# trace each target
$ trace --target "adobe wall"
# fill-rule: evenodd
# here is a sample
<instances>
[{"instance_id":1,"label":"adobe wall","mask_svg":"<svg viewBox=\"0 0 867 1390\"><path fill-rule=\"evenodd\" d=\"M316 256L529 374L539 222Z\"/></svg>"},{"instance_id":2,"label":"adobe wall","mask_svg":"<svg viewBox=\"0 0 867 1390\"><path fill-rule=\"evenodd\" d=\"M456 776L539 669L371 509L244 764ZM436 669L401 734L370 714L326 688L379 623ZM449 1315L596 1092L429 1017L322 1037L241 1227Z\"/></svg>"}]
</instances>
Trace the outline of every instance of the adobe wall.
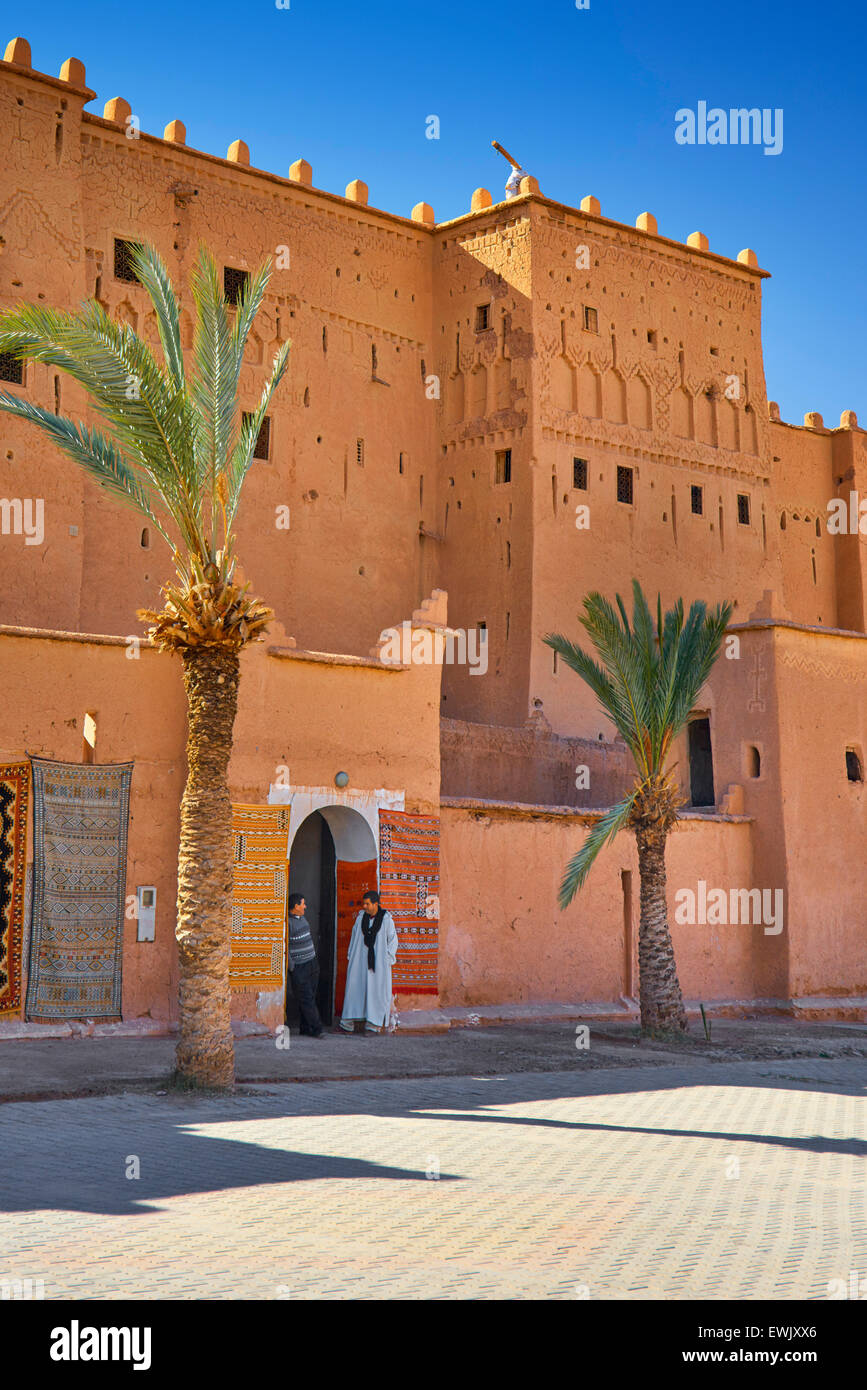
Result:
<instances>
[{"instance_id":1,"label":"adobe wall","mask_svg":"<svg viewBox=\"0 0 867 1390\"><path fill-rule=\"evenodd\" d=\"M534 447L531 221L527 205L500 205L437 230L433 253L434 309L433 315L436 368L444 389L437 410L439 438L437 513L437 583L451 592L450 617L455 627L470 628L485 620L488 629L489 669L484 680L456 667L444 671L443 715L499 725L521 725L527 713L532 584L531 469ZM511 449L511 484L495 482L496 452ZM480 332L476 326L476 309L487 305L489 326Z\"/></svg>"},{"instance_id":2,"label":"adobe wall","mask_svg":"<svg viewBox=\"0 0 867 1390\"><path fill-rule=\"evenodd\" d=\"M603 850L580 893L563 914L556 908L557 892L564 869L586 835L587 819L582 813L476 804L442 806L440 999L444 1006L540 1001L612 1002L625 993L628 975L622 872L631 874L632 984L637 994L638 870L634 837L624 833ZM762 950L760 926L671 926L681 985L686 998L707 1001L748 999L754 995L757 957ZM695 883L698 875L714 886L738 886L752 882L751 824L745 819L690 818L679 823L668 844L667 859L670 920L673 924L674 884Z\"/></svg>"},{"instance_id":3,"label":"adobe wall","mask_svg":"<svg viewBox=\"0 0 867 1390\"><path fill-rule=\"evenodd\" d=\"M185 707L180 663L142 644L138 658L129 658L123 639L88 639L68 634L32 635L0 629L0 681L5 695L0 716L0 758L13 760L29 753L72 762L82 761L84 713L97 718L96 762L133 761L126 894L134 894L138 885L157 885L156 942L137 943L135 921L124 923L123 1017L176 1018L177 979L174 931L180 800L185 780ZM243 653L239 708L229 778L233 801L267 804L270 784L289 778L293 787L329 785L337 771L349 772L351 790L403 789L406 809L436 813L439 784L439 667L388 668L375 661L324 656L293 649L277 627L269 643L254 646ZM233 993L233 1011L237 1017L256 1016L256 998Z\"/></svg>"},{"instance_id":4,"label":"adobe wall","mask_svg":"<svg viewBox=\"0 0 867 1390\"><path fill-rule=\"evenodd\" d=\"M786 731L780 748L781 816L785 829L788 866L792 994L799 998L828 994L867 995L867 909L864 891L864 847L867 834L867 804L864 781L849 782L844 757L847 747L856 750L864 776L867 747L867 637L809 632L778 626L773 632L774 670L781 727Z\"/></svg>"},{"instance_id":5,"label":"adobe wall","mask_svg":"<svg viewBox=\"0 0 867 1390\"><path fill-rule=\"evenodd\" d=\"M249 347L241 379L241 408L254 408L278 344L292 340L290 371L272 405L271 460L254 462L237 521L237 549L251 580L303 646L366 653L371 634L416 605L426 592L417 530L434 496L434 413L424 394L422 372L431 336L430 232L426 224L368 210L362 188L346 199L319 193L304 183L249 170L239 159L217 160L169 139L126 137L122 106L111 121L81 110L88 92L2 64L0 131L7 154L0 268L0 309L25 298L67 308L92 295L156 346L155 326L143 288L114 278L114 238L153 240L182 294L200 240L212 248L219 265L251 270L266 256L278 259ZM3 418L3 495L43 497L47 508L44 546L0 545L0 591L4 593L3 617L8 623L118 633L136 632L135 609L153 604L171 560L157 535L142 546L142 521L100 492L23 423ZM22 394L56 409L54 373L29 363ZM57 384L60 408L82 414L81 396L64 381ZM291 507L291 530L278 529L276 508ZM181 319L185 347L192 345L188 299Z\"/></svg>"}]
</instances>

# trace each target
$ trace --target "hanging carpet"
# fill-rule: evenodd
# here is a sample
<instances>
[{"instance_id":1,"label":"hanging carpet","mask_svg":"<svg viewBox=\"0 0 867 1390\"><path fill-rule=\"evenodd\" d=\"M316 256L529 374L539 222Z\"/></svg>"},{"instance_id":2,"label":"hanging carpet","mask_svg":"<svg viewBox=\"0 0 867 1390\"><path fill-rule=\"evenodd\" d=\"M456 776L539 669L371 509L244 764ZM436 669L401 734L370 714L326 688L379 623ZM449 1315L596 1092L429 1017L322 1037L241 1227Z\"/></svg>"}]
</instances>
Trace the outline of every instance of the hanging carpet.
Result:
<instances>
[{"instance_id":1,"label":"hanging carpet","mask_svg":"<svg viewBox=\"0 0 867 1390\"><path fill-rule=\"evenodd\" d=\"M72 764L33 758L34 876L29 969L25 1012L28 1020L87 1019L118 1019L121 1013L122 959L130 780L133 764L90 765Z\"/></svg>"},{"instance_id":2,"label":"hanging carpet","mask_svg":"<svg viewBox=\"0 0 867 1390\"><path fill-rule=\"evenodd\" d=\"M29 763L0 764L0 1017L16 1017L20 1015L21 997L21 968L26 851L27 819L30 771Z\"/></svg>"},{"instance_id":3,"label":"hanging carpet","mask_svg":"<svg viewBox=\"0 0 867 1390\"><path fill-rule=\"evenodd\" d=\"M289 814L288 806L233 805L234 873L232 908L230 986L235 989L276 990L284 986L284 952Z\"/></svg>"},{"instance_id":4,"label":"hanging carpet","mask_svg":"<svg viewBox=\"0 0 867 1390\"><path fill-rule=\"evenodd\" d=\"M380 825L380 893L383 906L393 914L399 942L397 958L393 971L393 988L395 993L438 993L439 818L435 817L382 809L379 813Z\"/></svg>"}]
</instances>

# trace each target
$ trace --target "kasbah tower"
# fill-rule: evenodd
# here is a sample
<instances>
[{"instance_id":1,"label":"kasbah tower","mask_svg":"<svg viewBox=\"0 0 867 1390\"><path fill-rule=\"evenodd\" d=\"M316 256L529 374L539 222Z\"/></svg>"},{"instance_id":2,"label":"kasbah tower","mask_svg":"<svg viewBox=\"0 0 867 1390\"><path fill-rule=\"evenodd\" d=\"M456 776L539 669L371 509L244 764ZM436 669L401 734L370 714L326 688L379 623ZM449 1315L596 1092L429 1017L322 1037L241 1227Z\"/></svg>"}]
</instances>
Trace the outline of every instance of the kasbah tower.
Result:
<instances>
[{"instance_id":1,"label":"kasbah tower","mask_svg":"<svg viewBox=\"0 0 867 1390\"><path fill-rule=\"evenodd\" d=\"M508 200L477 188L466 214L442 224L422 201L406 217L370 207L367 184L354 178L342 197L316 188L310 164L299 158L286 178L255 168L241 138L221 158L188 148L180 119L158 136L139 130L133 106L116 96L96 115L82 62L69 58L57 78L34 70L27 41L13 39L0 66L3 171L0 195L0 308L25 300L71 308L90 296L157 345L146 296L130 272L124 243L152 240L182 293L199 242L209 245L231 286L269 254L277 262L242 376L242 396L252 410L277 345L293 340L289 376L278 393L241 508L236 544L247 576L277 614L267 642L245 654L232 769L232 800L263 805L290 787L289 880L329 841L339 865L377 860L377 815L384 802L439 822L436 985L401 999L406 1011L585 1001L588 1015L619 1009L636 994L637 862L629 835L605 850L577 901L562 915L555 904L560 874L597 814L631 783L625 748L573 672L556 668L545 632L581 637L577 617L587 590L629 596L633 575L653 597L734 601L731 653L720 659L675 758L688 807L668 846L668 891L697 884L784 890L785 926L777 935L751 924L671 927L686 999L791 1010L803 1016L865 1018L865 548L859 532L829 532L829 501L867 495L867 447L853 410L831 426L816 412L791 425L767 397L761 338L762 269L753 250L721 255L700 231L674 242L645 211L633 226L606 219L595 196L573 208L548 196L529 174ZM123 1018L172 1019L177 808L183 781L184 717L178 669L144 642L129 660L137 609L153 605L170 564L161 542L20 422L2 417L2 498L44 499L44 540L29 545L6 508L0 547L0 755L134 762L126 891L157 887L156 940L139 941L134 920L124 930ZM405 623L414 629L486 630L487 671L455 664L387 666L379 634ZM2 362L3 388L87 420L84 396L41 364ZM238 990L238 1015L271 1026L284 1015L281 988ZM320 930L327 934L336 909L322 898Z\"/></svg>"}]
</instances>

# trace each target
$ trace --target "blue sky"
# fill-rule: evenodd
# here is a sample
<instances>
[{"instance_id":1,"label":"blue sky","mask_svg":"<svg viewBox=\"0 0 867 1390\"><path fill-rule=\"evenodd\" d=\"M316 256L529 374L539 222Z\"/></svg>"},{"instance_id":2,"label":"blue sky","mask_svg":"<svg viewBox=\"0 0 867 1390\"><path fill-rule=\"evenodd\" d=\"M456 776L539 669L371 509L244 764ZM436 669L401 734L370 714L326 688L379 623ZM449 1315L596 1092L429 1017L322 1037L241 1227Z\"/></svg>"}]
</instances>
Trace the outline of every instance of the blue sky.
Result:
<instances>
[{"instance_id":1,"label":"blue sky","mask_svg":"<svg viewBox=\"0 0 867 1390\"><path fill-rule=\"evenodd\" d=\"M32 45L34 66L55 75L68 55L84 60L98 113L111 95L127 97L144 130L159 134L172 117L186 121L188 144L222 156L236 137L248 141L252 164L282 174L302 155L313 164L315 185L340 194L355 176L369 183L371 204L403 214L424 199L442 221L468 210L472 189L483 185L499 196L509 168L489 147L495 137L539 178L543 193L574 206L586 192L600 197L603 214L631 224L644 209L655 213L661 233L681 240L697 228L709 235L711 249L730 256L750 245L774 278L764 283L764 344L768 392L792 422L817 409L834 426L842 409L857 409L867 425L864 131L863 48L867 19L851 4L735 0L700 6L661 0L594 0L582 11L570 0L505 1L474 7L442 0L292 0L286 10L269 1L124 4L90 0L83 6L44 0L18 20ZM674 140L675 112L704 100L711 107L783 108L783 149L773 157L754 145L681 146ZM433 113L440 118L440 139L425 138L425 119Z\"/></svg>"}]
</instances>

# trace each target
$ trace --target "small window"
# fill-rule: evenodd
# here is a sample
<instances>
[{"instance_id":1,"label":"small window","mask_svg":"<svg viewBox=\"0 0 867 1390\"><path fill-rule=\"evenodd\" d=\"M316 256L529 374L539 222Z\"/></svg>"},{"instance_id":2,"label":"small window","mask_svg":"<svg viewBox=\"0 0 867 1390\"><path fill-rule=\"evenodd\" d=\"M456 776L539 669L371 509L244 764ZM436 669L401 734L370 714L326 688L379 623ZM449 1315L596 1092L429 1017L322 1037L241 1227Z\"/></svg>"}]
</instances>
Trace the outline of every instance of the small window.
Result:
<instances>
[{"instance_id":1,"label":"small window","mask_svg":"<svg viewBox=\"0 0 867 1390\"><path fill-rule=\"evenodd\" d=\"M129 283L139 283L139 279L134 267L133 257L137 247L136 242L115 238L114 243L114 274L116 279Z\"/></svg>"},{"instance_id":2,"label":"small window","mask_svg":"<svg viewBox=\"0 0 867 1390\"><path fill-rule=\"evenodd\" d=\"M356 457L358 465L363 466L365 461L365 443L363 438L358 438L356 441Z\"/></svg>"},{"instance_id":3,"label":"small window","mask_svg":"<svg viewBox=\"0 0 867 1390\"><path fill-rule=\"evenodd\" d=\"M377 375L377 349L375 345L371 345L371 376L375 379Z\"/></svg>"},{"instance_id":4,"label":"small window","mask_svg":"<svg viewBox=\"0 0 867 1390\"><path fill-rule=\"evenodd\" d=\"M852 749L847 749L845 755L847 778L850 782L863 782L863 775L861 761L857 753Z\"/></svg>"},{"instance_id":5,"label":"small window","mask_svg":"<svg viewBox=\"0 0 867 1390\"><path fill-rule=\"evenodd\" d=\"M142 529L140 541L141 548L148 549L150 545L149 528L146 527Z\"/></svg>"},{"instance_id":6,"label":"small window","mask_svg":"<svg viewBox=\"0 0 867 1390\"><path fill-rule=\"evenodd\" d=\"M9 353L0 353L0 380L17 385L23 385L24 375L24 364L22 360Z\"/></svg>"},{"instance_id":7,"label":"small window","mask_svg":"<svg viewBox=\"0 0 867 1390\"><path fill-rule=\"evenodd\" d=\"M737 494L737 515L738 523L746 526L750 525L750 500L748 495L744 494Z\"/></svg>"},{"instance_id":8,"label":"small window","mask_svg":"<svg viewBox=\"0 0 867 1390\"><path fill-rule=\"evenodd\" d=\"M647 330L647 343L655 349L657 345L657 332L654 330Z\"/></svg>"},{"instance_id":9,"label":"small window","mask_svg":"<svg viewBox=\"0 0 867 1390\"><path fill-rule=\"evenodd\" d=\"M580 490L587 490L588 484L588 460L581 458L573 457L573 488Z\"/></svg>"},{"instance_id":10,"label":"small window","mask_svg":"<svg viewBox=\"0 0 867 1390\"><path fill-rule=\"evenodd\" d=\"M404 475L405 471L406 458L408 458L404 452L399 452L399 471L400 475Z\"/></svg>"},{"instance_id":11,"label":"small window","mask_svg":"<svg viewBox=\"0 0 867 1390\"><path fill-rule=\"evenodd\" d=\"M583 310L584 324L584 329L594 333L598 333L598 314L596 308L588 306L584 306Z\"/></svg>"},{"instance_id":12,"label":"small window","mask_svg":"<svg viewBox=\"0 0 867 1390\"><path fill-rule=\"evenodd\" d=\"M249 275L247 271L231 267L224 267L224 293L226 302L231 305L237 305L249 279Z\"/></svg>"},{"instance_id":13,"label":"small window","mask_svg":"<svg viewBox=\"0 0 867 1390\"><path fill-rule=\"evenodd\" d=\"M489 327L489 320L490 304L476 306L476 332L486 331Z\"/></svg>"},{"instance_id":14,"label":"small window","mask_svg":"<svg viewBox=\"0 0 867 1390\"><path fill-rule=\"evenodd\" d=\"M628 467L617 466L617 498L618 502L629 504L633 504L633 469Z\"/></svg>"},{"instance_id":15,"label":"small window","mask_svg":"<svg viewBox=\"0 0 867 1390\"><path fill-rule=\"evenodd\" d=\"M703 515L703 488L699 485L691 485L691 512L696 515Z\"/></svg>"},{"instance_id":16,"label":"small window","mask_svg":"<svg viewBox=\"0 0 867 1390\"><path fill-rule=\"evenodd\" d=\"M499 484L511 482L511 449L497 451L495 455L495 483Z\"/></svg>"},{"instance_id":17,"label":"small window","mask_svg":"<svg viewBox=\"0 0 867 1390\"><path fill-rule=\"evenodd\" d=\"M758 748L751 745L748 748L748 768L750 777L756 779L760 777L761 773L761 756Z\"/></svg>"},{"instance_id":18,"label":"small window","mask_svg":"<svg viewBox=\"0 0 867 1390\"><path fill-rule=\"evenodd\" d=\"M253 455L254 459L268 460L270 456L270 432L271 422L270 417L265 416L262 421L254 449ZM243 420L245 424L252 419L252 414L244 413Z\"/></svg>"}]
</instances>

